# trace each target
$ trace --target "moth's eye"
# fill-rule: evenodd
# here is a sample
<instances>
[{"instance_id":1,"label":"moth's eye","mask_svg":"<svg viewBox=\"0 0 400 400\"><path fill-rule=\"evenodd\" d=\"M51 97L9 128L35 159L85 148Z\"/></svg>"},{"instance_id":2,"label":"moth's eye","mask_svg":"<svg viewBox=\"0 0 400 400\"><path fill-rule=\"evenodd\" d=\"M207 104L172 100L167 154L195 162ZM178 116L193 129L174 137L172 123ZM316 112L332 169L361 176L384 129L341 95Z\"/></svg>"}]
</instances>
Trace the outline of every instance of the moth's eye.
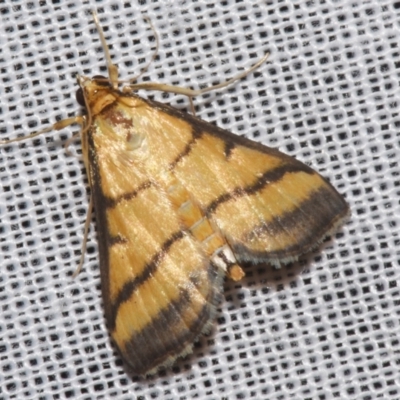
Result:
<instances>
[{"instance_id":1,"label":"moth's eye","mask_svg":"<svg viewBox=\"0 0 400 400\"><path fill-rule=\"evenodd\" d=\"M93 77L92 80L95 80L97 85L109 87L110 85L108 78L104 76L101 75L97 75ZM86 106L85 102L82 88L78 88L76 92L76 99L78 103L79 104L84 107Z\"/></svg>"},{"instance_id":2,"label":"moth's eye","mask_svg":"<svg viewBox=\"0 0 400 400\"><path fill-rule=\"evenodd\" d=\"M84 107L85 107L85 102L82 88L78 88L76 92L76 96L75 96L78 103L80 105Z\"/></svg>"}]
</instances>

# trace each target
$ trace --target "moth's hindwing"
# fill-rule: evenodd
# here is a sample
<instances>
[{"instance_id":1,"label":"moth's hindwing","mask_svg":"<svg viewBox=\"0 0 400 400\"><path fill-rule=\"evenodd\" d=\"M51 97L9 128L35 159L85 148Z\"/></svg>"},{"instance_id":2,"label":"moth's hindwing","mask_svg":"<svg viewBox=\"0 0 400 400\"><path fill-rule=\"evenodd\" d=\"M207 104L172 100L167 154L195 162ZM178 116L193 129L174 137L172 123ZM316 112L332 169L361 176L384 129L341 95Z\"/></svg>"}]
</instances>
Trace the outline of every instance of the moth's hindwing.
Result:
<instances>
[{"instance_id":1,"label":"moth's hindwing","mask_svg":"<svg viewBox=\"0 0 400 400\"><path fill-rule=\"evenodd\" d=\"M341 222L348 212L348 206L340 194L320 175L302 163L277 151L230 133L173 108L89 82L84 87L91 115L91 125L88 134L89 167L96 212L101 260L102 287L107 321L113 337L125 359L137 374L151 372L160 365L168 365L178 356L190 351L193 341L208 327L220 298L224 272L217 263L216 254L229 263L229 253L231 248L237 261L266 262L277 264L292 261L316 245Z\"/></svg>"}]
</instances>

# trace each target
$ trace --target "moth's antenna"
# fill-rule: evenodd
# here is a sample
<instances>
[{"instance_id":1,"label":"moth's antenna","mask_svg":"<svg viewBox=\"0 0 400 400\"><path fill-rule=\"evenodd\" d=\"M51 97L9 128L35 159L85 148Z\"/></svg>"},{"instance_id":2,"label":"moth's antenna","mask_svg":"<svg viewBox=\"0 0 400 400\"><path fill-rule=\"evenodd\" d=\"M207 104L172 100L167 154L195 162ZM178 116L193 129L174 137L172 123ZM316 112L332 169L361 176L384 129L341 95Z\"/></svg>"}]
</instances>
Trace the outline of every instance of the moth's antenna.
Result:
<instances>
[{"instance_id":1,"label":"moth's antenna","mask_svg":"<svg viewBox=\"0 0 400 400\"><path fill-rule=\"evenodd\" d=\"M140 73L136 76L130 79L128 83L132 83L136 81L145 73L146 73L149 67L155 59L157 56L159 48L159 37L156 30L153 25L149 17L147 16L143 16L143 17L148 23L153 32L156 43L156 47L150 60L142 69Z\"/></svg>"},{"instance_id":2,"label":"moth's antenna","mask_svg":"<svg viewBox=\"0 0 400 400\"><path fill-rule=\"evenodd\" d=\"M92 11L92 15L99 35L105 56L106 60L109 78L111 84L114 89L118 89L118 66L115 64L113 64L111 58L108 46L101 26L96 11Z\"/></svg>"}]
</instances>

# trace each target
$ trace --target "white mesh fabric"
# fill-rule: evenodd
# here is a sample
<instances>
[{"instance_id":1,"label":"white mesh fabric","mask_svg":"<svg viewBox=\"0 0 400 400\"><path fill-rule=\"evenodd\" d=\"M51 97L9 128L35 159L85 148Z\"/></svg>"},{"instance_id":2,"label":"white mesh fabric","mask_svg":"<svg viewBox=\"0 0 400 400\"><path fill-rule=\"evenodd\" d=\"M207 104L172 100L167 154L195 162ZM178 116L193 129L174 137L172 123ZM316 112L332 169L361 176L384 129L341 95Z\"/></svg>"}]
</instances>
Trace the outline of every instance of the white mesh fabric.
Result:
<instances>
[{"instance_id":1,"label":"white mesh fabric","mask_svg":"<svg viewBox=\"0 0 400 400\"><path fill-rule=\"evenodd\" d=\"M154 44L153 35L143 15L148 15L160 37L159 57L150 67L144 79L195 88L223 81L255 63L268 49L271 53L270 61L239 83L196 99L197 115L225 128L278 148L319 170L346 197L353 213L345 227L331 240L299 262L278 272L260 265L246 269L247 276L240 283L226 282L225 296L212 333L199 339L192 355L178 362L172 371L147 379L128 376L109 338L103 317L96 239L93 224L83 270L76 279L70 278L79 261L88 198L85 191L88 185L81 159L67 154L62 144L78 129L68 129L0 148L0 399L8 399L274 399L400 399L400 291L399 123L400 2L348 0L194 1L51 1L1 0L0 5L0 138L22 136L80 111L75 99L77 73L89 75L105 74L102 49L88 10L98 9L114 61L118 63L122 77L135 75L150 57ZM151 92L156 99L184 109L189 104L185 97ZM73 153L80 153L79 141L70 148Z\"/></svg>"}]
</instances>

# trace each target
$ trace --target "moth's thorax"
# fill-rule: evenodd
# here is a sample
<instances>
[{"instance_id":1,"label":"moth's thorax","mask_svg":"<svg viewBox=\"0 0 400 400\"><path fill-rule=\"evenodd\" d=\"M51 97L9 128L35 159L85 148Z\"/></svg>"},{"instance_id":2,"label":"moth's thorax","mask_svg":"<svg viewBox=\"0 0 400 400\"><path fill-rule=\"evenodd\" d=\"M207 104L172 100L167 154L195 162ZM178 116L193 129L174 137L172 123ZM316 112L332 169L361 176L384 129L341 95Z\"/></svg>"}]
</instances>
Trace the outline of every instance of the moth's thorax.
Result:
<instances>
[{"instance_id":1,"label":"moth's thorax","mask_svg":"<svg viewBox=\"0 0 400 400\"><path fill-rule=\"evenodd\" d=\"M84 92L86 101L86 105L89 113L93 116L95 116L102 112L106 107L115 102L118 98L118 92L114 91L109 84L98 79L92 79L84 77L79 77L79 83L81 87Z\"/></svg>"},{"instance_id":2,"label":"moth's thorax","mask_svg":"<svg viewBox=\"0 0 400 400\"><path fill-rule=\"evenodd\" d=\"M98 148L105 150L107 154L112 155L116 162L122 162L127 167L131 164L141 160L148 155L147 141L146 140L147 135L142 123L140 123L141 117L135 113L135 109L139 108L143 102L138 97L127 95L122 92L111 87L101 80L95 79L86 79L80 82L84 92L88 114L90 118L91 128L91 133Z\"/></svg>"}]
</instances>

